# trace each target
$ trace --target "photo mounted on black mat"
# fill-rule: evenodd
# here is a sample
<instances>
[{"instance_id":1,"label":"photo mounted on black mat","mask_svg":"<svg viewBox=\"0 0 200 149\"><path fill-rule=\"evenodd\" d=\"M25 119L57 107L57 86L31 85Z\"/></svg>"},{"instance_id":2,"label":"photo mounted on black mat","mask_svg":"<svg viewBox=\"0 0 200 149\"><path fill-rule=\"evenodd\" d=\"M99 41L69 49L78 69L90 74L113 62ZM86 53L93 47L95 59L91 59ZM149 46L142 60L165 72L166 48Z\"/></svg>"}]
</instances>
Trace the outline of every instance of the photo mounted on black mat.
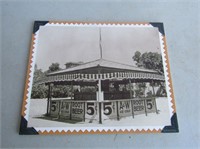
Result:
<instances>
[{"instance_id":1,"label":"photo mounted on black mat","mask_svg":"<svg viewBox=\"0 0 200 149\"><path fill-rule=\"evenodd\" d=\"M171 78L164 29L162 23L96 23L74 22L40 21L36 21L33 30L27 73L21 117L20 134L71 134L126 133L153 133L178 132L178 126Z\"/></svg>"}]
</instances>

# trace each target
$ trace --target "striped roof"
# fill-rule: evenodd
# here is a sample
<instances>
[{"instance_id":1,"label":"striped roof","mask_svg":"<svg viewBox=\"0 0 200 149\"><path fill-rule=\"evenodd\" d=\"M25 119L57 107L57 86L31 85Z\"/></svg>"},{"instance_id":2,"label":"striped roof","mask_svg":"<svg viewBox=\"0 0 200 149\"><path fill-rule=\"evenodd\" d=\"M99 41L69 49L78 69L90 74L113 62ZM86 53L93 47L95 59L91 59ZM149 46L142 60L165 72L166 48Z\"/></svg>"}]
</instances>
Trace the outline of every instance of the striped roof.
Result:
<instances>
[{"instance_id":1,"label":"striped roof","mask_svg":"<svg viewBox=\"0 0 200 149\"><path fill-rule=\"evenodd\" d=\"M159 72L153 70L141 68L130 65L120 63L107 60L103 59L99 59L97 60L85 63L82 64L77 66L66 69L61 70L59 71L53 72L48 74L48 76L54 75L65 74L82 73L90 73L97 74L99 69L101 69L101 73L106 72L106 73L115 72L123 72L125 71L132 72L157 73Z\"/></svg>"}]
</instances>

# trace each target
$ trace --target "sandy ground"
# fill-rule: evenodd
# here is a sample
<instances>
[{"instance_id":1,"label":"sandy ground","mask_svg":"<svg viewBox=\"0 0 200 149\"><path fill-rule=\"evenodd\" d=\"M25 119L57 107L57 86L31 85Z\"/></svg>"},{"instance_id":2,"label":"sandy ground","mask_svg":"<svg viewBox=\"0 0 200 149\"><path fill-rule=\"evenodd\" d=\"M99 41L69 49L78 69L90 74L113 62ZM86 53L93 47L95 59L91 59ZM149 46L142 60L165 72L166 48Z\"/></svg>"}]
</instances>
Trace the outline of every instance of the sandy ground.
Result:
<instances>
[{"instance_id":1,"label":"sandy ground","mask_svg":"<svg viewBox=\"0 0 200 149\"><path fill-rule=\"evenodd\" d=\"M47 101L46 99L31 99L29 116L28 123L28 127L70 127L79 126L83 127L94 126L156 126L169 125L170 123L170 117L168 103L167 98L164 97L156 99L157 107L158 111L159 109L159 114L154 113L150 113L146 116L145 114L137 115L134 116L134 119L132 116L123 118L121 118L119 122L115 119L104 120L102 124L101 124L96 120L95 120L91 123L90 124L88 119L84 122L79 122L75 124L70 124L70 123L47 120L39 118L35 118L41 116L46 113Z\"/></svg>"}]
</instances>

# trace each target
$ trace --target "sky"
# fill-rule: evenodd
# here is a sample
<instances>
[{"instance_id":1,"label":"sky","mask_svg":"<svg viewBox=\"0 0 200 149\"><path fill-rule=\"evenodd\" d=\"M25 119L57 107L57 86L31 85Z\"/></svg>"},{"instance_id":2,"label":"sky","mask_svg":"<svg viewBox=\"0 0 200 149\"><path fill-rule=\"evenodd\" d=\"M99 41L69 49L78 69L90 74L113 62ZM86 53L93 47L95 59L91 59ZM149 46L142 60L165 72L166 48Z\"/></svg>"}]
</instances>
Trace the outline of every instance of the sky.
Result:
<instances>
[{"instance_id":1,"label":"sky","mask_svg":"<svg viewBox=\"0 0 200 149\"><path fill-rule=\"evenodd\" d=\"M100 39L100 27L94 26L59 26L42 26L39 30L37 50L36 61L37 67L43 71L48 70L49 66L53 63L59 63L61 68L65 69L65 63L70 62L87 62L99 59L100 57L100 45L99 47ZM159 40L159 36L157 28L149 28L145 27L141 28L131 27L113 27L101 27L101 36L102 54L102 58L113 61L131 65L136 65L132 58L137 50L142 53L147 52L156 52L161 53Z\"/></svg>"}]
</instances>

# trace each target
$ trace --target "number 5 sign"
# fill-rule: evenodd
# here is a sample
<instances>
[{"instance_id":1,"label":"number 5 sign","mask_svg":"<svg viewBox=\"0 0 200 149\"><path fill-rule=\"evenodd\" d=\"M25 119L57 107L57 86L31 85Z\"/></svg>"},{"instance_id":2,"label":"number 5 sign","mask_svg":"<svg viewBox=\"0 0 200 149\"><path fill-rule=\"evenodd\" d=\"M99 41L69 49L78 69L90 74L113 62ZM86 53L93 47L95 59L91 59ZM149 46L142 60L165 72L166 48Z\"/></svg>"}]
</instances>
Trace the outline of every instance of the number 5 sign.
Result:
<instances>
[{"instance_id":1,"label":"number 5 sign","mask_svg":"<svg viewBox=\"0 0 200 149\"><path fill-rule=\"evenodd\" d=\"M107 102L102 102L102 111L103 115L102 113L103 117L102 115L103 120L117 118L117 111L118 113L117 108L117 102L115 101L111 101Z\"/></svg>"},{"instance_id":2,"label":"number 5 sign","mask_svg":"<svg viewBox=\"0 0 200 149\"><path fill-rule=\"evenodd\" d=\"M85 119L89 119L90 121L88 122L92 122L94 120L98 120L99 118L99 113L98 115L99 111L98 113L99 109L99 104L96 102L86 102L85 107L86 111L85 115Z\"/></svg>"},{"instance_id":3,"label":"number 5 sign","mask_svg":"<svg viewBox=\"0 0 200 149\"><path fill-rule=\"evenodd\" d=\"M50 115L54 117L57 117L59 113L60 107L60 101L58 100L52 100L50 103Z\"/></svg>"},{"instance_id":4,"label":"number 5 sign","mask_svg":"<svg viewBox=\"0 0 200 149\"><path fill-rule=\"evenodd\" d=\"M149 113L156 112L157 113L156 101L155 100L157 99L153 98L151 99L146 99L146 112Z\"/></svg>"}]
</instances>

